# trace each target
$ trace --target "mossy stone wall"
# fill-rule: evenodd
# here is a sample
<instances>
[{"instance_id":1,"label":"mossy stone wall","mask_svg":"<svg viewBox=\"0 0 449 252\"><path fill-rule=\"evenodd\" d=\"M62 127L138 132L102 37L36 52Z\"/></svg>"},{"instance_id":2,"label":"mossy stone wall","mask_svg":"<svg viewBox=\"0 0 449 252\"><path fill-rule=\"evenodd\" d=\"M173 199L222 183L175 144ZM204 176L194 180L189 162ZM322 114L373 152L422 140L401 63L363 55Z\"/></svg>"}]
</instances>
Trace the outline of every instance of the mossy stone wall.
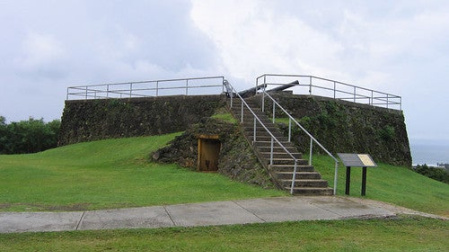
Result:
<instances>
[{"instance_id":1,"label":"mossy stone wall","mask_svg":"<svg viewBox=\"0 0 449 252\"><path fill-rule=\"evenodd\" d=\"M209 96L171 96L124 99L107 99L72 101L66 101L61 122L61 129L59 139L59 145L63 145L75 143L102 139L162 134L183 131L191 124L198 123L201 118L213 115L216 109L224 106L226 101L224 95L211 95Z\"/></svg>"},{"instance_id":2,"label":"mossy stone wall","mask_svg":"<svg viewBox=\"0 0 449 252\"><path fill-rule=\"evenodd\" d=\"M402 111L391 110L314 96L300 96L285 92L277 92L272 95L285 108L317 139L332 153L367 153L372 155L375 161L399 165L411 166L411 156L405 121ZM214 96L181 96L125 99L111 99L76 101L66 101L61 123L59 145L102 139L113 138L163 134L187 130L188 126L199 122L201 118L212 116L216 110L225 106L226 100L224 95ZM293 130L293 140L302 152L308 153L309 138L297 128ZM271 103L266 101L266 110L269 114L272 110ZM251 98L261 103L260 95ZM285 124L281 127L287 135L288 130ZM314 150L319 152L319 148L315 145Z\"/></svg>"},{"instance_id":3,"label":"mossy stone wall","mask_svg":"<svg viewBox=\"0 0 449 252\"><path fill-rule=\"evenodd\" d=\"M276 92L271 95L290 113L327 149L333 154L340 153L368 153L378 162L383 162L391 164L400 165L411 166L411 155L405 121L402 111L386 109L362 104L358 104L321 97L314 96L296 95L285 92ZM300 131L299 128L293 128L293 140L300 148L303 153L308 153L310 141L310 138ZM266 112L272 113L272 102L266 101ZM281 126L285 134L288 134L288 127L284 122ZM261 96L252 97L261 104ZM320 152L319 146L314 145L314 150ZM283 117L279 109L276 115Z\"/></svg>"},{"instance_id":4,"label":"mossy stone wall","mask_svg":"<svg viewBox=\"0 0 449 252\"><path fill-rule=\"evenodd\" d=\"M198 135L217 135L221 145L218 162L218 173L222 174L234 180L267 188L275 188L269 174L259 162L251 147L239 129L237 124L226 122L219 119L209 118L202 118L199 123L189 126L183 134L175 138L169 145L150 154L151 160L163 163L176 163L183 167L193 170L197 170L198 162Z\"/></svg>"}]
</instances>

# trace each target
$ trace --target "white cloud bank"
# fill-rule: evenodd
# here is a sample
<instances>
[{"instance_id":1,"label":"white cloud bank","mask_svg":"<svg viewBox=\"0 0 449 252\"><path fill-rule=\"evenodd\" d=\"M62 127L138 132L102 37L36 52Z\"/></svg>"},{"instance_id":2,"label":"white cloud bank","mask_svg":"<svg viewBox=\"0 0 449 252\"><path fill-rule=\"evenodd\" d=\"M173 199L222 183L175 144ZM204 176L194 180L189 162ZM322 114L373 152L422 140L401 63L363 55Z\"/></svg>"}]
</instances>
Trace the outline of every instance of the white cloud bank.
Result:
<instances>
[{"instance_id":1,"label":"white cloud bank","mask_svg":"<svg viewBox=\"0 0 449 252\"><path fill-rule=\"evenodd\" d=\"M396 67L409 67L409 62L402 62L421 57L437 57L441 55L435 45L444 45L447 40L447 32L449 28L449 20L448 3L442 8L439 4L415 3L416 7L409 1L397 1L389 3L358 1L306 1L260 1L256 0L238 1L209 1L193 0L192 17L196 25L212 39L217 46L225 66L231 74L249 81L259 74L270 72L282 73L309 74L332 78L339 80L359 83L382 87L396 79L398 74Z\"/></svg>"},{"instance_id":2,"label":"white cloud bank","mask_svg":"<svg viewBox=\"0 0 449 252\"><path fill-rule=\"evenodd\" d=\"M449 1L400 0L396 1L318 0L314 1L292 0L171 0L99 1L75 0L59 1L3 0L0 4L0 114L13 121L25 119L29 116L42 117L49 120L60 117L67 86L151 79L224 75L239 89L252 86L257 76L266 73L307 74L325 77L403 96L404 109L411 138L449 139L449 119L443 115L442 101L447 100L449 77Z\"/></svg>"},{"instance_id":3,"label":"white cloud bank","mask_svg":"<svg viewBox=\"0 0 449 252\"><path fill-rule=\"evenodd\" d=\"M449 64L449 1L296 1L292 0L270 1L266 0L224 1L211 1L193 0L191 16L197 27L205 33L216 45L224 67L231 75L252 84L256 76L266 73L307 74L324 77L403 96L403 106L406 116L410 137L414 139L430 138L449 142L449 131L440 125L447 125L449 121L443 114L442 101L447 99L446 95L449 91L449 76L447 72Z\"/></svg>"}]
</instances>

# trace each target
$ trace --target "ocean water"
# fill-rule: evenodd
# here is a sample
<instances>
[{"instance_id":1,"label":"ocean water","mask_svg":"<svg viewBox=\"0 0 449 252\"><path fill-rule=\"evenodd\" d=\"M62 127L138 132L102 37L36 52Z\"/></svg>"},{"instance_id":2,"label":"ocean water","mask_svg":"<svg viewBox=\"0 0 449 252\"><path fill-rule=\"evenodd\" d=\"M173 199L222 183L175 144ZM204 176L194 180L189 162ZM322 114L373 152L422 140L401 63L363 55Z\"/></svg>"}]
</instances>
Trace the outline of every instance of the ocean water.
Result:
<instances>
[{"instance_id":1,"label":"ocean water","mask_svg":"<svg viewBox=\"0 0 449 252\"><path fill-rule=\"evenodd\" d=\"M449 145L425 144L412 144L411 146L412 162L414 165L419 164L424 164L436 166L437 163L449 163Z\"/></svg>"}]
</instances>

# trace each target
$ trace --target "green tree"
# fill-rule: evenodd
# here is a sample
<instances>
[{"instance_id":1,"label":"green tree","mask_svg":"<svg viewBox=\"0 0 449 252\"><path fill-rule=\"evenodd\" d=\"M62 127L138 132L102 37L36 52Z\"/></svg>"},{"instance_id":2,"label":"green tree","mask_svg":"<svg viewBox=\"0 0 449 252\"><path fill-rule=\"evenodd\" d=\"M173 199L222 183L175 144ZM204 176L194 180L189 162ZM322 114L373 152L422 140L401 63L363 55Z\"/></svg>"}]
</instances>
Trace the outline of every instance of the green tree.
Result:
<instances>
[{"instance_id":1,"label":"green tree","mask_svg":"<svg viewBox=\"0 0 449 252\"><path fill-rule=\"evenodd\" d=\"M60 124L59 120L54 120L46 124L42 119L37 120L33 118L26 120L17 122L13 122L7 125L3 116L0 120L0 153L7 154L12 154L33 153L56 147L59 131Z\"/></svg>"},{"instance_id":2,"label":"green tree","mask_svg":"<svg viewBox=\"0 0 449 252\"><path fill-rule=\"evenodd\" d=\"M445 169L433 168L429 167L425 164L423 165L418 165L415 169L416 172L433 179L439 181L449 184L449 174Z\"/></svg>"},{"instance_id":3,"label":"green tree","mask_svg":"<svg viewBox=\"0 0 449 252\"><path fill-rule=\"evenodd\" d=\"M7 140L7 131L6 118L2 116L0 116L0 154L4 152L3 151L5 148L5 143Z\"/></svg>"}]
</instances>

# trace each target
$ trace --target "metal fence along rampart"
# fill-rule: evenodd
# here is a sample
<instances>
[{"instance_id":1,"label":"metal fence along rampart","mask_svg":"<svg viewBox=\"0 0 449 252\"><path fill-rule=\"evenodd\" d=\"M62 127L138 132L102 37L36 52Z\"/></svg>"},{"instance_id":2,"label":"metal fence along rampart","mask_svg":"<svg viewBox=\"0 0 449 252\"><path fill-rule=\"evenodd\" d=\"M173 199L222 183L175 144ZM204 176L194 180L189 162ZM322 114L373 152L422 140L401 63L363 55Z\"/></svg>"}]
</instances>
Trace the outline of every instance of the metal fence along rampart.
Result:
<instances>
[{"instance_id":1,"label":"metal fence along rampart","mask_svg":"<svg viewBox=\"0 0 449 252\"><path fill-rule=\"evenodd\" d=\"M256 78L256 86L266 85L268 90L271 88L298 81L298 83L289 89L298 94L305 94L328 97L335 99L381 107L398 110L402 110L402 99L400 96L361 87L333 80L309 75L292 75L270 74L265 74Z\"/></svg>"},{"instance_id":2,"label":"metal fence along rampart","mask_svg":"<svg viewBox=\"0 0 449 252\"><path fill-rule=\"evenodd\" d=\"M224 92L224 88L223 84L224 80L224 76L214 76L212 77L189 78L181 79L172 79L132 82L101 84L93 85L75 86L67 88L67 100L80 100L97 99L120 98L130 98L153 97L172 95L198 95L219 94Z\"/></svg>"}]
</instances>

